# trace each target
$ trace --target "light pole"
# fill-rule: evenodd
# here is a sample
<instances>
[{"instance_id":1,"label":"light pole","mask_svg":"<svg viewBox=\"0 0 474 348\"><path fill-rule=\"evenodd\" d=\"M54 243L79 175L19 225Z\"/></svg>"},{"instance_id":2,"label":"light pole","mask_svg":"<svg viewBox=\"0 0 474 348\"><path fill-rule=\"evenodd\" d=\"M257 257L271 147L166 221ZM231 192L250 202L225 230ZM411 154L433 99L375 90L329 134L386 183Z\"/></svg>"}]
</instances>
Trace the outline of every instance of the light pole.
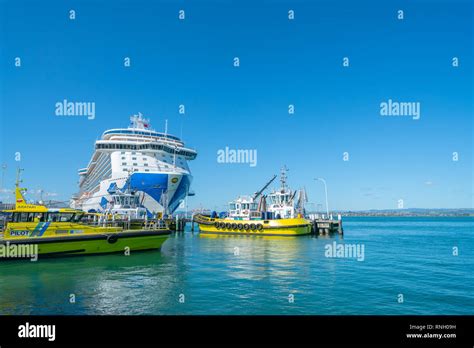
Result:
<instances>
[{"instance_id":1,"label":"light pole","mask_svg":"<svg viewBox=\"0 0 474 348\"><path fill-rule=\"evenodd\" d=\"M3 184L4 186L4 181L5 173L7 169L7 166L4 162L1 167L2 171L1 180L0 189L3 189L4 188Z\"/></svg>"},{"instance_id":2,"label":"light pole","mask_svg":"<svg viewBox=\"0 0 474 348\"><path fill-rule=\"evenodd\" d=\"M326 208L327 212L327 217L329 220L329 212L328 203L327 186L326 181L322 178L315 178L315 180L320 181L322 181L324 185L325 189Z\"/></svg>"}]
</instances>

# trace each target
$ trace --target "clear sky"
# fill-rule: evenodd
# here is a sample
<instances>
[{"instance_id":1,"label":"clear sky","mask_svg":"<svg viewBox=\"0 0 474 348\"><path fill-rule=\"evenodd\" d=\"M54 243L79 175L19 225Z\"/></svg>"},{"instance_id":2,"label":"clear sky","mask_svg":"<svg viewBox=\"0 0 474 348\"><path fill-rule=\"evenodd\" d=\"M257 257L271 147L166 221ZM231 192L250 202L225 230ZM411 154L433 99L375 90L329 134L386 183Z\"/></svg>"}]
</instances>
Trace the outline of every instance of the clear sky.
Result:
<instances>
[{"instance_id":1,"label":"clear sky","mask_svg":"<svg viewBox=\"0 0 474 348\"><path fill-rule=\"evenodd\" d=\"M223 204L241 194L254 193L285 164L289 169L289 183L293 188L306 187L310 203L324 203L324 186L312 178L324 177L328 184L330 209L373 209L396 208L399 199L404 199L404 207L446 208L473 207L473 6L471 1L161 1L0 1L0 145L1 163L6 164L4 187L13 188L15 167L23 167L25 185L33 191L41 188L55 199L66 200L77 190L77 169L86 166L93 151L93 143L106 129L129 126L129 116L140 111L151 119L152 127L161 132L169 119L169 132L183 138L187 145L198 150L198 157L190 165L194 178L192 190L197 194L189 199L189 206L223 210ZM96 102L96 118L55 116L55 103L63 100ZM380 103L389 100L420 103L421 118L380 116ZM257 150L257 165L217 163L217 150L226 148ZM178 104L185 104L186 115L178 114ZM124 67L124 57L131 57L131 67ZM240 67L233 67L233 57L240 57ZM288 114L288 104L295 104L295 114ZM70 9L76 10L76 20L69 20ZM295 10L295 20L288 20L289 9ZM459 67L452 67L453 57L459 57ZM179 20L178 12L185 9L185 20ZM404 10L404 20L398 20L398 10ZM343 67L343 57L349 57L349 67ZM21 152L21 162L15 162L15 152ZM21 67L15 67L15 57L21 58ZM349 161L343 161L343 152L349 152ZM458 152L459 160L453 162L453 152Z\"/></svg>"}]
</instances>

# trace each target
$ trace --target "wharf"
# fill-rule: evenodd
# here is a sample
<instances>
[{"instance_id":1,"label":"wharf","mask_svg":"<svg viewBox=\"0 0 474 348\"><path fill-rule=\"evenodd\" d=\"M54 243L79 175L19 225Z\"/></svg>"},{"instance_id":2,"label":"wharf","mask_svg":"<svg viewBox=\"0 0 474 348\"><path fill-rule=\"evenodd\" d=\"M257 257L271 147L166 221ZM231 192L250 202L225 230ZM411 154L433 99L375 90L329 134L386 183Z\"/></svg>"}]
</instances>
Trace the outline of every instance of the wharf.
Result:
<instances>
[{"instance_id":1,"label":"wharf","mask_svg":"<svg viewBox=\"0 0 474 348\"><path fill-rule=\"evenodd\" d=\"M328 218L324 216L319 216L319 214L310 214L309 219L312 225L312 234L325 235L329 235L337 232L338 234L343 235L343 230L342 219L341 215L338 215L338 219L333 219L332 215Z\"/></svg>"}]
</instances>

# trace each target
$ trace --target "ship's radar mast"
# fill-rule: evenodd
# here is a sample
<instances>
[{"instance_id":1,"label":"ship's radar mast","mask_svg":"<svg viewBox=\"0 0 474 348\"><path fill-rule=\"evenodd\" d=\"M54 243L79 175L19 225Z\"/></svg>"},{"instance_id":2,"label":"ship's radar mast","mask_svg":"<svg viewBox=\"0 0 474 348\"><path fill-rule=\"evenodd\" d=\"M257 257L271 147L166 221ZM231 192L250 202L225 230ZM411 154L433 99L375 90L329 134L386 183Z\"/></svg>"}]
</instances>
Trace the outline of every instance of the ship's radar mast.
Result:
<instances>
[{"instance_id":1,"label":"ship's radar mast","mask_svg":"<svg viewBox=\"0 0 474 348\"><path fill-rule=\"evenodd\" d=\"M141 129L150 130L151 128L150 124L150 120L142 117L143 116L142 113L138 112L138 114L136 115L131 116L130 119L131 123L129 128L136 129Z\"/></svg>"},{"instance_id":2,"label":"ship's radar mast","mask_svg":"<svg viewBox=\"0 0 474 348\"><path fill-rule=\"evenodd\" d=\"M281 169L280 176L281 188L281 192L285 192L287 188L287 175L288 169L285 164Z\"/></svg>"}]
</instances>

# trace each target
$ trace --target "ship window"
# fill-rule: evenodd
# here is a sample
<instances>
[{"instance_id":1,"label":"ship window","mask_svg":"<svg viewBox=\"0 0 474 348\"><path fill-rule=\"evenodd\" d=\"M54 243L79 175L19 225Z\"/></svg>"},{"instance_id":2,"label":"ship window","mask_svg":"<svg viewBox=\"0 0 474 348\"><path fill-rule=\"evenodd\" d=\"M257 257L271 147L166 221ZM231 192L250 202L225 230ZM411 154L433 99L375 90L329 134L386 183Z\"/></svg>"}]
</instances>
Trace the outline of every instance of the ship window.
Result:
<instances>
[{"instance_id":1,"label":"ship window","mask_svg":"<svg viewBox=\"0 0 474 348\"><path fill-rule=\"evenodd\" d=\"M13 222L32 222L34 218L34 213L14 213L12 219Z\"/></svg>"},{"instance_id":2,"label":"ship window","mask_svg":"<svg viewBox=\"0 0 474 348\"><path fill-rule=\"evenodd\" d=\"M148 163L144 163L144 166L148 166Z\"/></svg>"},{"instance_id":3,"label":"ship window","mask_svg":"<svg viewBox=\"0 0 474 348\"><path fill-rule=\"evenodd\" d=\"M150 170L149 169L145 169L145 172L149 172Z\"/></svg>"},{"instance_id":4,"label":"ship window","mask_svg":"<svg viewBox=\"0 0 474 348\"><path fill-rule=\"evenodd\" d=\"M63 214L59 214L59 216L58 221L61 222L67 222L72 220L73 218L73 214L71 213L61 213Z\"/></svg>"},{"instance_id":5,"label":"ship window","mask_svg":"<svg viewBox=\"0 0 474 348\"><path fill-rule=\"evenodd\" d=\"M14 222L14 214L12 213L6 213L6 221L9 222Z\"/></svg>"},{"instance_id":6,"label":"ship window","mask_svg":"<svg viewBox=\"0 0 474 348\"><path fill-rule=\"evenodd\" d=\"M13 213L11 218L11 222L19 222L19 216L22 214L20 213Z\"/></svg>"},{"instance_id":7,"label":"ship window","mask_svg":"<svg viewBox=\"0 0 474 348\"><path fill-rule=\"evenodd\" d=\"M132 160L137 160L137 158L136 157L132 157Z\"/></svg>"},{"instance_id":8,"label":"ship window","mask_svg":"<svg viewBox=\"0 0 474 348\"><path fill-rule=\"evenodd\" d=\"M132 155L136 155L136 152L132 152Z\"/></svg>"},{"instance_id":9,"label":"ship window","mask_svg":"<svg viewBox=\"0 0 474 348\"><path fill-rule=\"evenodd\" d=\"M237 209L236 208L236 204L235 203L231 203L230 205L230 209L233 210Z\"/></svg>"},{"instance_id":10,"label":"ship window","mask_svg":"<svg viewBox=\"0 0 474 348\"><path fill-rule=\"evenodd\" d=\"M49 222L57 222L59 217L59 214L57 213L47 213L45 218L44 221Z\"/></svg>"},{"instance_id":11,"label":"ship window","mask_svg":"<svg viewBox=\"0 0 474 348\"><path fill-rule=\"evenodd\" d=\"M78 222L82 220L85 216L85 214L79 213L77 214L73 214L73 216L70 221Z\"/></svg>"},{"instance_id":12,"label":"ship window","mask_svg":"<svg viewBox=\"0 0 474 348\"><path fill-rule=\"evenodd\" d=\"M139 165L137 163L133 163L134 167L135 166Z\"/></svg>"},{"instance_id":13,"label":"ship window","mask_svg":"<svg viewBox=\"0 0 474 348\"><path fill-rule=\"evenodd\" d=\"M122 160L125 160L127 158L125 157L121 157Z\"/></svg>"},{"instance_id":14,"label":"ship window","mask_svg":"<svg viewBox=\"0 0 474 348\"><path fill-rule=\"evenodd\" d=\"M122 165L127 165L127 163L126 162L122 162Z\"/></svg>"}]
</instances>

